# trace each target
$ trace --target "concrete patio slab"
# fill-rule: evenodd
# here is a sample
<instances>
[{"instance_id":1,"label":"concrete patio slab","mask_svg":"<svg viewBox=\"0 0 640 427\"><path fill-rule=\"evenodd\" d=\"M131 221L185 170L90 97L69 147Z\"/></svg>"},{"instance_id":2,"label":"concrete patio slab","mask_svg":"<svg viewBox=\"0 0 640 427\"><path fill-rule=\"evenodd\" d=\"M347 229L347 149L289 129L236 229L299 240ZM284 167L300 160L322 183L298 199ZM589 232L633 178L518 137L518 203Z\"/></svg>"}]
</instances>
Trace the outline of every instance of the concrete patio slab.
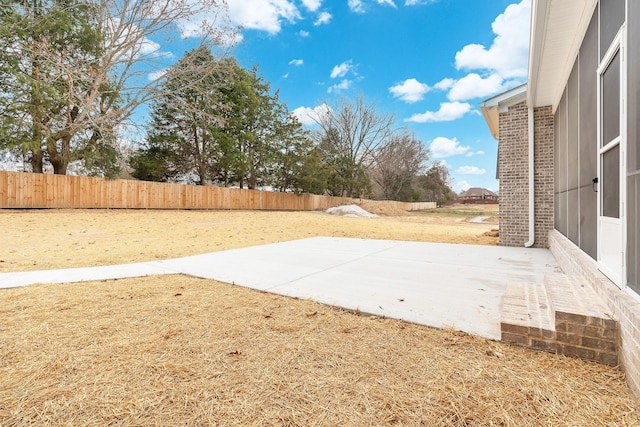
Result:
<instances>
[{"instance_id":1,"label":"concrete patio slab","mask_svg":"<svg viewBox=\"0 0 640 427\"><path fill-rule=\"evenodd\" d=\"M136 263L107 266L33 271L22 272L0 273L0 288L10 288L30 285L33 284L56 284L119 279L134 277L139 277L152 275L173 274L177 272L163 267L157 263L153 262L147 262L143 263Z\"/></svg>"},{"instance_id":2,"label":"concrete patio slab","mask_svg":"<svg viewBox=\"0 0 640 427\"><path fill-rule=\"evenodd\" d=\"M75 269L0 274L0 287L22 286L33 283L60 283L179 273L216 280L297 298L308 298L324 303L377 315L395 318L434 327L449 327L493 339L500 340L500 300L509 282L543 283L545 273L557 271L556 261L548 250L535 249L359 239L318 237L155 262Z\"/></svg>"}]
</instances>

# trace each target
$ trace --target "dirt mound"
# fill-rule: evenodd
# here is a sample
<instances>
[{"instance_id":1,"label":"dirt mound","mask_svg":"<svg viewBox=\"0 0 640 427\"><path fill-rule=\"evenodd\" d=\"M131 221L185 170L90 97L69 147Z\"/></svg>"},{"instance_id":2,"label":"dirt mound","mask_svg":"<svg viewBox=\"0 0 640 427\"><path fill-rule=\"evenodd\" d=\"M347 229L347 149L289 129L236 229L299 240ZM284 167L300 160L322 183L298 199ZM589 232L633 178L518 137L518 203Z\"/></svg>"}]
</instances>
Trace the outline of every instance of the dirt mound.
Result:
<instances>
[{"instance_id":1,"label":"dirt mound","mask_svg":"<svg viewBox=\"0 0 640 427\"><path fill-rule=\"evenodd\" d=\"M344 205L327 209L326 212L333 215L357 218L375 218L379 216L369 212L357 205Z\"/></svg>"},{"instance_id":2,"label":"dirt mound","mask_svg":"<svg viewBox=\"0 0 640 427\"><path fill-rule=\"evenodd\" d=\"M370 201L362 201L359 205L360 207L369 212L381 216L405 216L410 215L408 211L403 210L391 205L390 203Z\"/></svg>"},{"instance_id":3,"label":"dirt mound","mask_svg":"<svg viewBox=\"0 0 640 427\"><path fill-rule=\"evenodd\" d=\"M483 236L494 237L499 237L499 229L491 229L491 230L484 233Z\"/></svg>"}]
</instances>

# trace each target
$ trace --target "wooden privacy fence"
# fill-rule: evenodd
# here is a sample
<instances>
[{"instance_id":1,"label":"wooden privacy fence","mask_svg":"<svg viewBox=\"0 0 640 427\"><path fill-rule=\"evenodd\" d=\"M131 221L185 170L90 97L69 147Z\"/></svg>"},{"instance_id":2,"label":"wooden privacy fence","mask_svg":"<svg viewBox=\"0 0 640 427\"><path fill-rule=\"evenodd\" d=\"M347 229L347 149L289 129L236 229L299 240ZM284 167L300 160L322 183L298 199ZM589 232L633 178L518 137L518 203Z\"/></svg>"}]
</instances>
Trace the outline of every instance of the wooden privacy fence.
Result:
<instances>
[{"instance_id":1,"label":"wooden privacy fence","mask_svg":"<svg viewBox=\"0 0 640 427\"><path fill-rule=\"evenodd\" d=\"M0 208L17 209L35 209L46 208L79 209L105 208L120 209L192 209L277 210L323 210L336 206L347 204L359 204L358 200L347 198L323 196L306 194L298 195L290 193L189 185L128 180L110 180L98 178L0 171ZM373 201L369 203L384 204L404 210L422 210L435 208L436 204L432 202L418 203L409 203L390 201Z\"/></svg>"}]
</instances>

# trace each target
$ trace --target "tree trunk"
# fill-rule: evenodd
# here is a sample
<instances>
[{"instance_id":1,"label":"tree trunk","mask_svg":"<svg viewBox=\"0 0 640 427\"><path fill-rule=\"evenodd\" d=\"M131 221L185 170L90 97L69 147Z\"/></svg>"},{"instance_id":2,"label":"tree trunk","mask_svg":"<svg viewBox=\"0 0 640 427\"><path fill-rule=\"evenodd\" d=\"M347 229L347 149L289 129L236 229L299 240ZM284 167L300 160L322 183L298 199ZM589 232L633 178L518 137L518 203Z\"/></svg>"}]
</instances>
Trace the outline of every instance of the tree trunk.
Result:
<instances>
[{"instance_id":1,"label":"tree trunk","mask_svg":"<svg viewBox=\"0 0 640 427\"><path fill-rule=\"evenodd\" d=\"M30 162L31 164L33 174L34 173L43 173L43 154L41 150L33 150L31 154Z\"/></svg>"},{"instance_id":2,"label":"tree trunk","mask_svg":"<svg viewBox=\"0 0 640 427\"><path fill-rule=\"evenodd\" d=\"M48 152L50 161L54 169L54 174L66 175L70 154L70 144L71 136L67 135L60 139L61 143L61 152L58 152L55 138L50 138L47 142L47 152Z\"/></svg>"}]
</instances>

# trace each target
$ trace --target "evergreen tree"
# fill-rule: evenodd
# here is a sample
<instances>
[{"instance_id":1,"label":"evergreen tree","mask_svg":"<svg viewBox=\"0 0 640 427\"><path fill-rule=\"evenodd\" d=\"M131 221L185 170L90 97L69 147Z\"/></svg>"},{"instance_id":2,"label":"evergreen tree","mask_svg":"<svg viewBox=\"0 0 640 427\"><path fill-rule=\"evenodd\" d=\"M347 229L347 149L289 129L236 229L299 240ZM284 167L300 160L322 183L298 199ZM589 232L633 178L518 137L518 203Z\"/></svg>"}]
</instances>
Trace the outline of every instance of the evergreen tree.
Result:
<instances>
[{"instance_id":1,"label":"evergreen tree","mask_svg":"<svg viewBox=\"0 0 640 427\"><path fill-rule=\"evenodd\" d=\"M154 36L165 36L175 30L184 38L197 37L200 45L212 47L226 44L234 38L235 29L229 24L225 0L153 0L0 0L0 151L27 159L33 172L42 172L45 166L51 165L57 174L65 174L71 162L78 160L82 165L73 165L75 169L98 175L115 176L120 165L117 133L138 108L149 103L163 93L160 89L164 80L178 72L190 73L195 65L172 69L174 73L159 74L156 79L147 79L149 72L168 67L171 60L155 51ZM198 83L183 78L181 90ZM215 22L201 19L203 15L215 15Z\"/></svg>"},{"instance_id":2,"label":"evergreen tree","mask_svg":"<svg viewBox=\"0 0 640 427\"><path fill-rule=\"evenodd\" d=\"M259 75L257 67L248 70L236 65L233 77L233 83L227 93L227 103L230 107L230 117L226 127L227 132L237 143L232 173L234 180L242 188L246 187L251 189L270 183L272 168L275 161L278 141L283 127L286 123L286 107L279 100L277 91L273 96L270 92L270 84Z\"/></svg>"},{"instance_id":3,"label":"evergreen tree","mask_svg":"<svg viewBox=\"0 0 640 427\"><path fill-rule=\"evenodd\" d=\"M206 47L201 47L186 53L184 58L175 65L176 69L186 67L192 71L182 70L166 80L163 85L165 94L151 104L151 122L149 126L146 146L132 158L131 164L134 168L134 177L158 180L177 180L201 185L214 183L218 175L218 157L221 150L216 137L218 128L222 119L219 115L220 107L220 85L224 83L223 63L218 62ZM216 73L200 72L215 67L221 71ZM185 85L184 81L190 81L191 85Z\"/></svg>"},{"instance_id":4,"label":"evergreen tree","mask_svg":"<svg viewBox=\"0 0 640 427\"><path fill-rule=\"evenodd\" d=\"M255 68L247 70L239 66L234 59L216 60L207 48L199 48L185 55L184 63L199 63L198 69L217 70L214 74L209 71L205 75L179 72L180 79L168 78L164 84L172 86L165 92L169 93L152 104L151 120L145 145L132 158L133 176L143 179L162 180L173 180L203 184L237 185L249 188L272 185L279 189L299 191L299 185L294 179L300 158L310 149L310 143L299 122L290 115L285 105L279 101L278 93L272 94L269 85ZM182 78L198 82L181 91Z\"/></svg>"},{"instance_id":5,"label":"evergreen tree","mask_svg":"<svg viewBox=\"0 0 640 427\"><path fill-rule=\"evenodd\" d=\"M275 161L275 167L273 173L273 186L280 191L292 191L296 193L301 193L305 192L323 194L326 188L326 176L324 180L325 184L319 187L310 180L318 177L318 169L320 165L318 152L310 138L297 119L287 113L283 118L278 134Z\"/></svg>"},{"instance_id":6,"label":"evergreen tree","mask_svg":"<svg viewBox=\"0 0 640 427\"><path fill-rule=\"evenodd\" d=\"M0 122L2 133L0 148L12 150L28 158L33 172L42 172L45 161L50 162L56 174L65 174L70 161L84 159L91 170L98 174L112 176L118 173L110 162L116 154L108 145L114 124L104 119L100 127L90 125L108 116L119 100L118 94L109 80L96 85L94 76L100 64L98 59L102 53L104 36L98 24L99 11L93 2L82 0L37 0L29 2L3 0L0 15L0 58L0 90L2 94ZM83 101L91 97L96 101L88 104Z\"/></svg>"}]
</instances>

